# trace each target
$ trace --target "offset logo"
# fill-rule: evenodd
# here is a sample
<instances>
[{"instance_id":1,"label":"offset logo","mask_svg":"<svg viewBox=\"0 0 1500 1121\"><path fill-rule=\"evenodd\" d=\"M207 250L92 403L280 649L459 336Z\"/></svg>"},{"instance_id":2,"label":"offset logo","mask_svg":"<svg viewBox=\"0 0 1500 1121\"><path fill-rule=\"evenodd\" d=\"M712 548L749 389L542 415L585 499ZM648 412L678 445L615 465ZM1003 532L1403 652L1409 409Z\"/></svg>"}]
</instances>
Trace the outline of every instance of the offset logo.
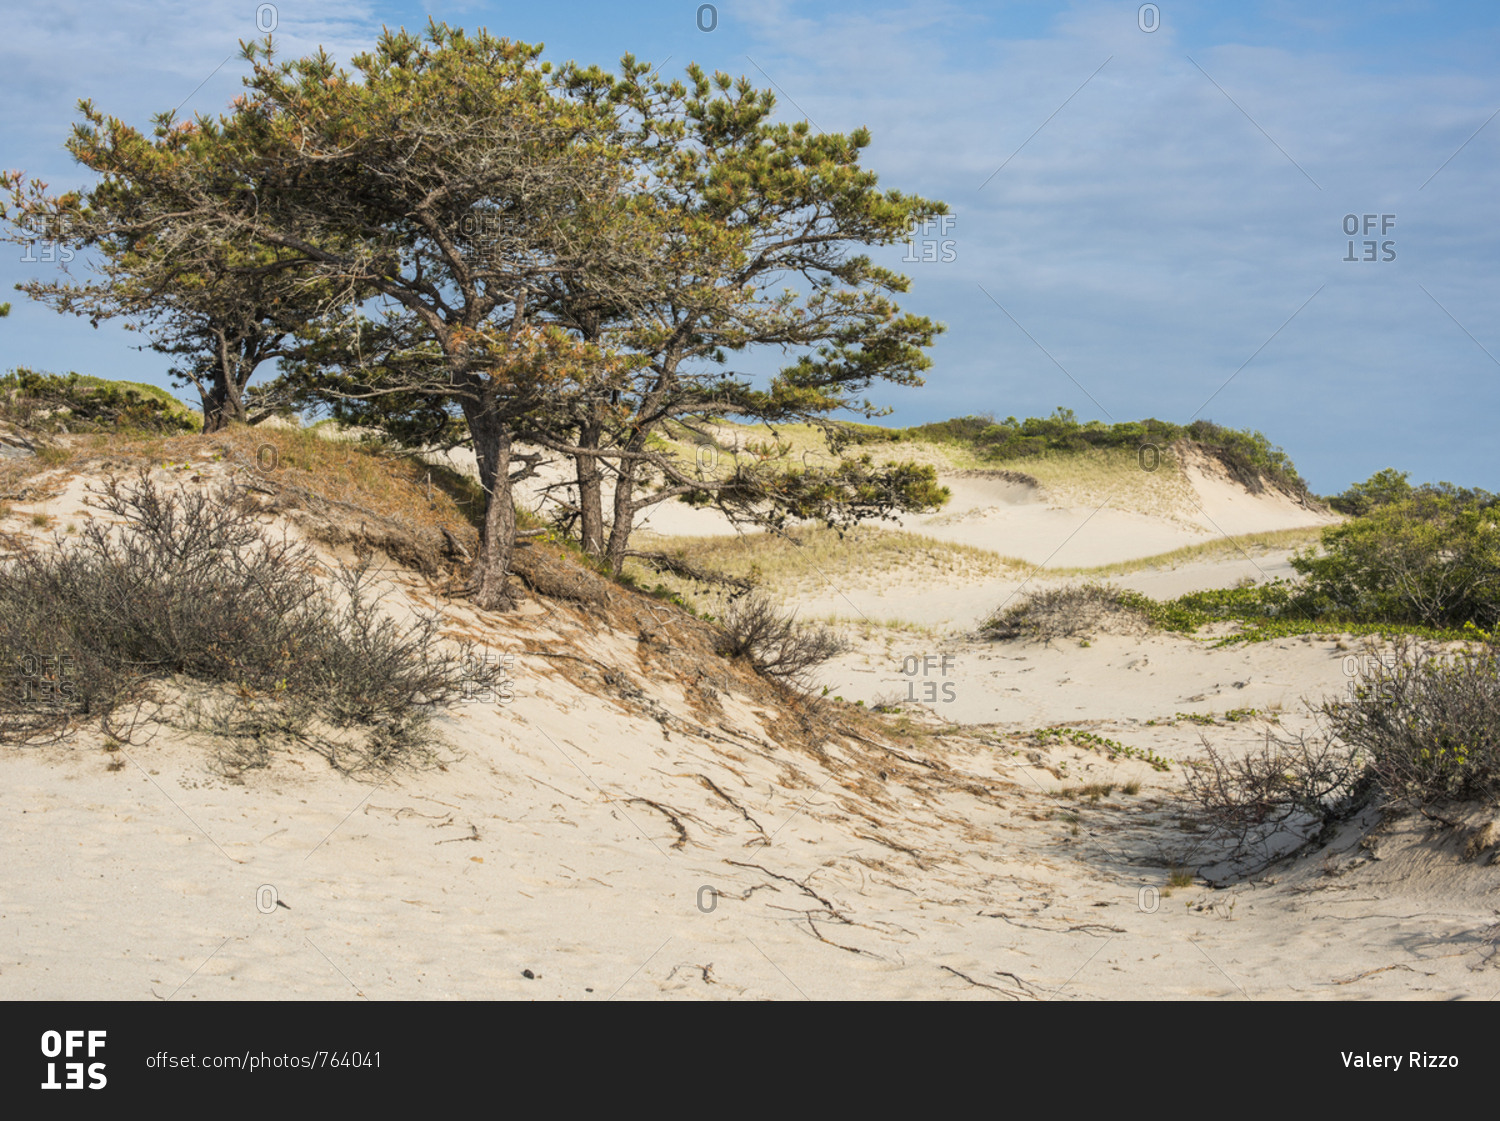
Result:
<instances>
[{"instance_id":1,"label":"offset logo","mask_svg":"<svg viewBox=\"0 0 1500 1121\"><path fill-rule=\"evenodd\" d=\"M106 1032L102 1030L71 1030L60 1032L50 1029L41 1035L41 1052L47 1062L47 1078L40 1087L47 1090L68 1089L101 1089L106 1086L105 1063L100 1061L84 1065L83 1056L92 1059L105 1047ZM78 1060L59 1063L55 1060L62 1058L72 1060L76 1055ZM59 1065L65 1081L58 1081Z\"/></svg>"},{"instance_id":2,"label":"offset logo","mask_svg":"<svg viewBox=\"0 0 1500 1121\"><path fill-rule=\"evenodd\" d=\"M908 679L906 702L935 702L939 700L939 682L930 679L931 669L940 668L940 676L946 678L953 662L952 656L945 653L940 658L930 654L919 657L910 654L903 659L902 672ZM948 703L956 700L955 683L944 681L941 685L941 703ZM916 678L919 674L923 677L924 697L916 695Z\"/></svg>"},{"instance_id":3,"label":"offset logo","mask_svg":"<svg viewBox=\"0 0 1500 1121\"><path fill-rule=\"evenodd\" d=\"M1393 229L1396 221L1395 214L1346 214L1342 224L1343 231L1349 238L1347 255L1342 259L1346 262L1365 261L1392 261L1396 259L1395 240L1366 240L1362 242L1362 252L1357 255L1353 238L1362 232L1366 237L1376 231L1378 218L1379 233L1383 237Z\"/></svg>"}]
</instances>

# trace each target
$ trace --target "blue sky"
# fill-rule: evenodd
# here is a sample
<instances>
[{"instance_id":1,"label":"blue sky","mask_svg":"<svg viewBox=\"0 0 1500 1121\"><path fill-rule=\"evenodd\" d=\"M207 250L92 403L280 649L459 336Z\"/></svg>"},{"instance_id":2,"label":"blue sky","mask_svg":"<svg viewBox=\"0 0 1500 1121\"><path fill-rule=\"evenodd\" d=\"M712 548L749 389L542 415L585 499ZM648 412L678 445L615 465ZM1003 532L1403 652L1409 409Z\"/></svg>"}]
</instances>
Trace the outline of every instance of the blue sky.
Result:
<instances>
[{"instance_id":1,"label":"blue sky","mask_svg":"<svg viewBox=\"0 0 1500 1121\"><path fill-rule=\"evenodd\" d=\"M547 46L547 58L614 64L627 50L675 75L692 60L777 90L780 113L830 132L872 129L866 160L887 186L948 202L954 223L883 256L913 279L902 306L946 323L923 389L878 387L872 397L896 410L886 423L911 424L971 413L1042 415L1062 404L1084 419L1194 418L1261 430L1290 453L1315 492L1333 493L1385 466L1500 491L1494 434L1500 417L1500 232L1495 209L1500 159L1500 5L1442 3L1182 3L1075 3L797 3L781 0L631 4L348 3L284 0L261 13L284 59L324 47L342 62L373 45L382 25L421 28L429 18ZM44 179L56 190L90 182L62 148L81 97L143 129L161 109L219 113L241 89L237 40L258 37L256 0L155 0L109 4L53 1L9 15L0 54L0 165ZM15 310L0 324L1 364L168 383L164 358L131 349L141 338L110 322L95 330L9 291L15 282L56 272L38 253L7 244L0 253L0 285Z\"/></svg>"}]
</instances>

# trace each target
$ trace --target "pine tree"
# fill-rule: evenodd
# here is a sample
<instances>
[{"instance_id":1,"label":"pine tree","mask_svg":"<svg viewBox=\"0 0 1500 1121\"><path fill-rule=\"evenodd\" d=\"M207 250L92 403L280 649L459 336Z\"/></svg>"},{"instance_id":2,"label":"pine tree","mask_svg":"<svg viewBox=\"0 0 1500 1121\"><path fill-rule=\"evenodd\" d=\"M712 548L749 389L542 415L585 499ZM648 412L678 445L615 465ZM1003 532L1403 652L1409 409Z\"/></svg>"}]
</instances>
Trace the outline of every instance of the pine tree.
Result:
<instances>
[{"instance_id":1,"label":"pine tree","mask_svg":"<svg viewBox=\"0 0 1500 1121\"><path fill-rule=\"evenodd\" d=\"M292 254L264 247L247 248L230 237L221 215L202 205L199 184L218 176L228 157L222 124L206 117L179 122L169 113L156 116L153 139L83 101L79 108L86 122L76 126L66 146L78 162L101 176L94 188L53 196L15 171L8 175L10 200L0 213L11 225L10 241L46 240L101 253L100 279L82 284L66 280L36 280L18 287L57 312L87 317L96 329L102 319L125 318L127 329L148 334L146 348L181 360L171 371L177 385L194 385L201 399L205 431L214 432L232 421L256 422L275 411L269 399L252 409L246 386L262 363L292 354L290 343L302 322L338 299L334 288L310 282L306 269Z\"/></svg>"}]
</instances>

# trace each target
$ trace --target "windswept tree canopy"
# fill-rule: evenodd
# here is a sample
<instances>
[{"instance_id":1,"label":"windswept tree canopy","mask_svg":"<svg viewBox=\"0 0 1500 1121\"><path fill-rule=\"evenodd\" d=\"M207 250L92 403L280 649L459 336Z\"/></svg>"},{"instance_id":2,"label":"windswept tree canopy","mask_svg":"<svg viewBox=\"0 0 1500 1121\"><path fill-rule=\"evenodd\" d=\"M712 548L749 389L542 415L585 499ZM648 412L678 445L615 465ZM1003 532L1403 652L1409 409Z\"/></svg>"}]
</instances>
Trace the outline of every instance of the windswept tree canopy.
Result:
<instances>
[{"instance_id":1,"label":"windswept tree canopy","mask_svg":"<svg viewBox=\"0 0 1500 1121\"><path fill-rule=\"evenodd\" d=\"M845 460L835 468L789 471L779 461L741 461L728 471L705 473L651 448L650 435L672 420L693 425L707 416L770 423L808 421L825 427L832 451L841 447L833 415L847 411L873 417L884 412L860 397L875 381L918 386L940 324L901 312L891 295L906 291L908 278L873 264L858 248L895 243L915 224L947 211L945 204L878 188L876 174L859 163L871 139L863 128L846 135L815 133L806 122L773 122L774 95L742 79L689 66L686 82L658 80L648 65L626 56L617 77L595 68L568 67L559 83L589 104L610 106L637 175L671 229L652 260L653 279L646 303L619 307L593 325L612 348L643 359L626 390L605 402L592 398L570 441L547 445L577 456L586 548L599 494L585 483L586 470L603 456L614 464L614 519L606 556L618 571L638 511L679 495L714 503L733 517L776 527L788 516L817 516L840 524L882 510L925 509L944 497L920 468L875 468L866 460ZM730 367L733 356L770 346L794 357L759 390L748 372ZM553 292L549 311L584 330L577 306L598 307L588 291ZM647 494L639 485L653 472L664 484ZM889 504L868 501L879 492Z\"/></svg>"},{"instance_id":2,"label":"windswept tree canopy","mask_svg":"<svg viewBox=\"0 0 1500 1121\"><path fill-rule=\"evenodd\" d=\"M827 134L775 120L772 92L691 66L684 81L665 81L627 55L617 76L571 64L555 72L534 46L430 23L424 36L389 30L345 72L325 52L277 63L270 40L242 45L253 72L227 115L179 123L162 115L153 141L83 105L89 124L74 131L75 153L105 177L94 191L53 198L12 178L13 221L28 234L103 248L105 283L45 292L61 311L137 315L156 327L156 348L187 358L184 376L215 385L228 413L244 415L248 374L267 357L281 360L286 399L331 403L344 418L377 424L412 442L470 441L488 501L474 593L482 607L509 606L506 576L516 533L511 488L548 452L574 458L585 546L620 567L638 511L676 496L715 503L733 516L775 526L792 516L838 523L942 501L930 470L850 460L794 472L773 457L708 474L664 451L654 435L671 421L697 427L714 418L824 424L838 452L837 412L881 413L862 396L875 381L918 386L939 325L896 306L908 282L858 250L901 241L913 224L947 211L944 204L885 190L859 161L869 133ZM734 357L773 347L789 355L779 372L757 380ZM613 478L613 524L605 543L601 482ZM517 441L542 450L520 456Z\"/></svg>"},{"instance_id":3,"label":"windswept tree canopy","mask_svg":"<svg viewBox=\"0 0 1500 1121\"><path fill-rule=\"evenodd\" d=\"M940 324L901 313L892 296L907 289L907 280L851 250L899 241L914 223L947 211L943 204L878 189L874 173L858 164L869 134L831 135L773 121L774 97L747 82L689 67L688 82L657 80L648 65L626 56L619 77L570 65L556 74L553 94L589 113L622 175L620 188L589 213L595 240L576 268L539 272L530 278L528 318L573 339L584 355L574 375L535 405L516 414L517 431L533 444L575 458L581 543L620 568L638 511L676 496L714 503L737 518L771 526L808 513L841 523L855 511L928 508L943 495L921 469L880 467L850 459L833 468L792 473L777 459L748 458L727 470L706 473L661 448L651 437L670 421L697 427L707 417L825 424L838 451L837 412L881 413L861 396L875 380L918 386ZM413 380L391 375L411 325L391 317L361 326L365 349L355 357L346 334L341 361L327 350L297 384L304 398L334 401L336 415L422 440L452 431L443 409L412 395ZM734 356L770 347L789 353L793 361L761 386L747 372L731 367ZM613 526L606 545L602 484L614 482ZM326 377L330 363L346 371L337 382Z\"/></svg>"},{"instance_id":4,"label":"windswept tree canopy","mask_svg":"<svg viewBox=\"0 0 1500 1121\"><path fill-rule=\"evenodd\" d=\"M587 271L598 287L627 295L639 255L640 225L623 204L629 173L610 144L611 119L591 106L555 94L540 48L431 24L425 39L402 31L385 33L375 50L352 59L360 80L337 69L325 54L275 66L269 42L244 48L255 69L246 95L225 130L229 153L214 199L244 243L291 253L313 275L343 288L348 313L373 300L379 307L378 326L367 333L359 314L313 327L306 341L316 362L303 363L298 374L330 394L389 400L425 416L462 414L489 501L475 596L485 606L509 605L505 578L515 531L510 486L535 465L512 472L512 444L525 419L594 378L607 356L539 314L543 289Z\"/></svg>"},{"instance_id":5,"label":"windswept tree canopy","mask_svg":"<svg viewBox=\"0 0 1500 1121\"><path fill-rule=\"evenodd\" d=\"M0 212L12 225L11 241L51 241L96 252L97 279L84 283L39 279L18 287L55 310L87 318L97 327L101 319L125 317L127 328L149 334L149 348L183 360L171 373L200 392L206 429L211 432L231 420L255 421L270 413L268 409L252 410L245 395L248 383L261 363L290 355L289 342L302 323L336 302L338 293L314 278L286 251L242 244L215 208L204 205L202 184L217 180L226 157L222 124L206 117L177 123L169 113L157 116L152 139L83 101L79 106L85 122L75 126L67 147L77 161L101 176L94 188L52 196L41 183L25 181L20 172L7 173L8 202Z\"/></svg>"}]
</instances>

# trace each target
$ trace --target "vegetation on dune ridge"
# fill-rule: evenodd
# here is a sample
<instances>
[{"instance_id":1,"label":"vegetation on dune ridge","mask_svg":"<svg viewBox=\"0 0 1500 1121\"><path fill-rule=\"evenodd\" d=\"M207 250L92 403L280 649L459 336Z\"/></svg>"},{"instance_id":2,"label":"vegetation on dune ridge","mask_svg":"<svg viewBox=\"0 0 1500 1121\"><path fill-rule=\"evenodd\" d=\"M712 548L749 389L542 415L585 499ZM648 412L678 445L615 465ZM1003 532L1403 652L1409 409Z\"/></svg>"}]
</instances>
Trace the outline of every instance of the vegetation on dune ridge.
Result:
<instances>
[{"instance_id":1,"label":"vegetation on dune ridge","mask_svg":"<svg viewBox=\"0 0 1500 1121\"><path fill-rule=\"evenodd\" d=\"M665 554L689 566L786 594L810 588L818 589L855 574L898 573L910 578L998 576L1027 567L1020 559L1000 556L978 547L947 542L908 531L865 528L844 532L819 526L791 529L779 534L746 534L667 539L661 543ZM626 566L639 580L647 569L666 581L669 587L690 602L699 600L703 582L677 575L645 557Z\"/></svg>"},{"instance_id":2,"label":"vegetation on dune ridge","mask_svg":"<svg viewBox=\"0 0 1500 1121\"><path fill-rule=\"evenodd\" d=\"M446 705L500 683L496 664L476 663L465 637L452 652L438 649L440 615L428 609L403 627L376 609L374 553L431 577L450 576L437 591L451 593L477 541L485 503L474 479L400 455L380 441L331 441L302 429L232 426L215 433L163 433L123 426L69 437L50 455L8 460L0 483L27 482L32 493L51 491L68 475L91 474L104 481L94 500L117 526L87 519L79 536L47 544L0 533L0 659L9 686L0 701L0 742L37 743L62 738L85 717L128 746L137 723L167 722L209 735L230 775L268 763L272 748L302 746L351 771L439 761L441 741L431 720ZM702 634L693 658L700 674L715 653L740 663L790 704L807 671L841 649L831 632L791 619L753 597L718 620L689 620ZM659 628L662 608L644 595L612 594L606 568L524 511L516 515L528 538L515 571L532 595L600 610L630 634L647 617ZM266 514L282 516L308 538L361 556L353 568L323 565L309 550L262 530ZM135 483L116 481L121 470L134 474Z\"/></svg>"},{"instance_id":3,"label":"vegetation on dune ridge","mask_svg":"<svg viewBox=\"0 0 1500 1121\"><path fill-rule=\"evenodd\" d=\"M445 652L435 649L442 618L430 611L403 628L377 609L372 560L326 572L308 547L272 538L258 522L259 508L243 488L189 491L159 485L143 465L130 483L109 476L94 492L93 504L116 522L91 518L79 538L46 550L27 546L0 559L0 658L18 677L0 701L0 742L27 743L60 737L81 717L94 718L120 742L128 742L144 706L170 722L209 733L221 746L220 762L230 774L264 764L276 742L300 742L347 771L428 759L436 739L430 726L434 708L450 704L475 682L495 686L499 666L476 664L469 641ZM162 685L176 686L177 700L159 691Z\"/></svg>"},{"instance_id":4,"label":"vegetation on dune ridge","mask_svg":"<svg viewBox=\"0 0 1500 1121\"><path fill-rule=\"evenodd\" d=\"M877 434L868 427L854 436L856 440L919 441L954 444L970 450L984 462L1001 463L1030 459L1058 452L1075 452L1104 448L1129 449L1133 454L1147 444L1156 446L1157 454L1178 441L1190 441L1216 457L1239 483L1259 494L1266 478L1298 497L1310 497L1308 489L1289 456L1258 431L1230 429L1202 419L1183 426L1155 419L1107 424L1101 421L1079 422L1072 410L1060 407L1050 417L996 420L993 415L969 416Z\"/></svg>"},{"instance_id":5,"label":"vegetation on dune ridge","mask_svg":"<svg viewBox=\"0 0 1500 1121\"><path fill-rule=\"evenodd\" d=\"M1000 475L1037 485L1041 501L1064 506L1094 506L1109 498L1111 508L1198 525L1200 513L1186 467L1196 454L1218 462L1234 480L1256 495L1272 488L1311 508L1320 501L1310 494L1285 454L1260 433L1232 431L1205 421L1184 427L1153 420L1112 425L1078 423L1066 409L1052 416L997 426L987 417L971 417L906 428L887 428L872 424L837 422L837 441L861 448L878 463L910 462L932 467L939 473ZM824 427L808 424L738 425L725 417L697 432L679 424L662 429L662 446L713 466L730 454L751 452L814 462L829 460ZM989 428L1016 437L995 443L983 437Z\"/></svg>"},{"instance_id":6,"label":"vegetation on dune ridge","mask_svg":"<svg viewBox=\"0 0 1500 1121\"><path fill-rule=\"evenodd\" d=\"M202 419L164 389L142 383L106 379L72 372L60 375L20 367L0 376L0 419L40 432L80 432L131 429L170 433L200 430Z\"/></svg>"},{"instance_id":7,"label":"vegetation on dune ridge","mask_svg":"<svg viewBox=\"0 0 1500 1121\"><path fill-rule=\"evenodd\" d=\"M1257 640L1299 633L1412 634L1437 639L1491 639L1500 625L1500 496L1443 483L1410 488L1402 474L1385 470L1337 499L1347 509L1359 512L1343 523L1321 528L1318 541L1293 554L1290 563L1299 576L1245 587L1199 591L1161 603L1141 594L1094 583L1071 589L1052 589L996 611L982 629L998 637L1053 633L1054 602L1071 601L1095 614L1099 603L1165 630L1192 633L1212 623L1234 622L1239 629L1219 642Z\"/></svg>"}]
</instances>

